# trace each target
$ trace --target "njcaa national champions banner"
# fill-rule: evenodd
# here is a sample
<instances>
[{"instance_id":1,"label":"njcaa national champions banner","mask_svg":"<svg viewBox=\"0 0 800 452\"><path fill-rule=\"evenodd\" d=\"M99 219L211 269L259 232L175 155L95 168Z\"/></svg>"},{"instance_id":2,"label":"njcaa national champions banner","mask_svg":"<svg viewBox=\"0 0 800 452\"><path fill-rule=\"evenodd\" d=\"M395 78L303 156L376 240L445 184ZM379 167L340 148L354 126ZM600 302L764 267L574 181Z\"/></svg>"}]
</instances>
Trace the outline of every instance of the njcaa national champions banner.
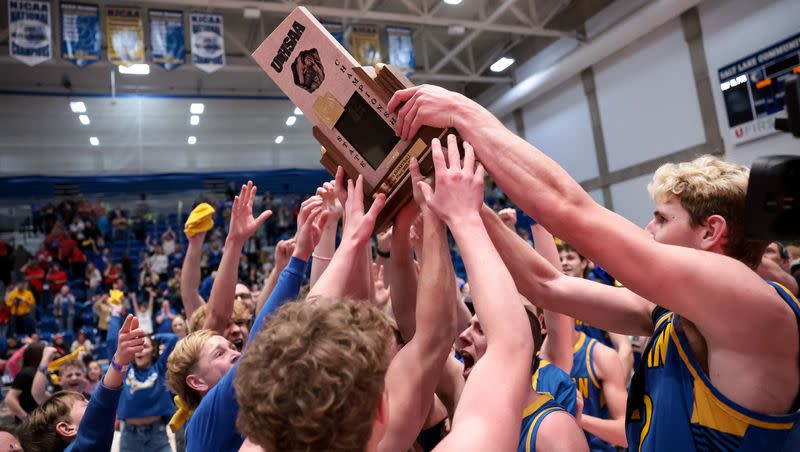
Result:
<instances>
[{"instance_id":1,"label":"njcaa national champions banner","mask_svg":"<svg viewBox=\"0 0 800 452\"><path fill-rule=\"evenodd\" d=\"M359 63L363 66L373 66L378 63L382 62L380 35L378 27L373 25L354 25L351 29L351 34L352 54Z\"/></svg>"},{"instance_id":2,"label":"njcaa national champions banner","mask_svg":"<svg viewBox=\"0 0 800 452\"><path fill-rule=\"evenodd\" d=\"M142 10L137 8L107 6L106 13L108 60L114 64L128 66L138 63L144 63L145 59L144 33L143 28Z\"/></svg>"},{"instance_id":3,"label":"njcaa national champions banner","mask_svg":"<svg viewBox=\"0 0 800 452\"><path fill-rule=\"evenodd\" d=\"M99 60L101 48L101 38L99 22L99 9L97 5L73 3L61 3L61 57L79 67L84 67Z\"/></svg>"},{"instance_id":4,"label":"njcaa national champions banner","mask_svg":"<svg viewBox=\"0 0 800 452\"><path fill-rule=\"evenodd\" d=\"M9 52L10 56L28 65L33 66L52 58L50 5L47 1L9 0L8 4L9 20Z\"/></svg>"},{"instance_id":5,"label":"njcaa national champions banner","mask_svg":"<svg viewBox=\"0 0 800 452\"><path fill-rule=\"evenodd\" d=\"M182 12L177 11L149 10L151 46L151 61L157 64L166 70L170 71L185 63L184 57L185 53L183 19Z\"/></svg>"},{"instance_id":6,"label":"njcaa national champions banner","mask_svg":"<svg viewBox=\"0 0 800 452\"><path fill-rule=\"evenodd\" d=\"M212 73L222 68L225 64L225 55L223 25L223 17L217 14L199 13L191 13L190 18L191 46L192 50L192 64L207 73Z\"/></svg>"},{"instance_id":7,"label":"njcaa national champions banner","mask_svg":"<svg viewBox=\"0 0 800 452\"><path fill-rule=\"evenodd\" d=\"M407 73L412 72L415 68L415 63L414 50L411 30L407 28L391 27L386 28L388 42L389 64L402 69Z\"/></svg>"}]
</instances>

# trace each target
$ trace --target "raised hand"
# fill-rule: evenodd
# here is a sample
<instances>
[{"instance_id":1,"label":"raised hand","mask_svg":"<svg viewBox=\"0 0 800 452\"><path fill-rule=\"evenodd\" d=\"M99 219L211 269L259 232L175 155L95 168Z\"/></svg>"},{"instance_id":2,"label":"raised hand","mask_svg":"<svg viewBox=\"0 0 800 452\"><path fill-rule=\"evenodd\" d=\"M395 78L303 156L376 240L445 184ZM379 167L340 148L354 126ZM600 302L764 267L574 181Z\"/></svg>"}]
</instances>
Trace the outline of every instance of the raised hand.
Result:
<instances>
[{"instance_id":1,"label":"raised hand","mask_svg":"<svg viewBox=\"0 0 800 452\"><path fill-rule=\"evenodd\" d=\"M294 251L296 243L296 239L294 236L293 238L279 241L275 248L274 256L275 258L275 267L279 273L286 267Z\"/></svg>"},{"instance_id":2,"label":"raised hand","mask_svg":"<svg viewBox=\"0 0 800 452\"><path fill-rule=\"evenodd\" d=\"M135 355L143 350L144 346L144 338L146 335L139 327L138 319L130 313L126 318L119 332L117 349L114 356L114 361L123 366L128 365L134 359Z\"/></svg>"},{"instance_id":3,"label":"raised hand","mask_svg":"<svg viewBox=\"0 0 800 452\"><path fill-rule=\"evenodd\" d=\"M46 365L53 361L58 352L56 348L51 346L46 346L42 352L41 365Z\"/></svg>"},{"instance_id":4,"label":"raised hand","mask_svg":"<svg viewBox=\"0 0 800 452\"><path fill-rule=\"evenodd\" d=\"M411 139L423 125L442 128L455 127L457 117L465 111L464 107L472 101L463 96L433 85L422 85L398 91L393 95L386 108L391 112L398 108L401 103L406 103L397 111L398 120L395 128L396 134L404 140Z\"/></svg>"},{"instance_id":5,"label":"raised hand","mask_svg":"<svg viewBox=\"0 0 800 452\"><path fill-rule=\"evenodd\" d=\"M384 275L384 266L373 263L371 263L371 270L374 289L373 296L373 302L376 307L383 308L390 301L390 288L386 286Z\"/></svg>"},{"instance_id":6,"label":"raised hand","mask_svg":"<svg viewBox=\"0 0 800 452\"><path fill-rule=\"evenodd\" d=\"M314 196L302 202L297 222L298 228L295 236L296 242L293 255L305 261L309 259L320 239L325 225L328 219L329 213L324 207L322 198Z\"/></svg>"},{"instance_id":7,"label":"raised hand","mask_svg":"<svg viewBox=\"0 0 800 452\"><path fill-rule=\"evenodd\" d=\"M347 196L345 206L345 216L346 220L342 232L342 241L351 241L355 244L361 245L366 243L371 237L378 215L385 204L385 195L381 193L376 196L368 212L364 214L363 189L363 176L359 175L355 183L351 180L347 180Z\"/></svg>"},{"instance_id":8,"label":"raised hand","mask_svg":"<svg viewBox=\"0 0 800 452\"><path fill-rule=\"evenodd\" d=\"M517 215L516 209L510 208L504 208L498 212L498 215L501 220L507 227L513 231L516 231Z\"/></svg>"},{"instance_id":9,"label":"raised hand","mask_svg":"<svg viewBox=\"0 0 800 452\"><path fill-rule=\"evenodd\" d=\"M435 193L430 185L423 181L417 181L417 185L426 205L452 229L453 224L467 218L479 216L479 211L483 201L483 188L484 170L482 165L476 162L472 146L467 142L463 142L464 152L464 163L460 162L458 147L455 136L451 134L448 138L448 156L449 166L445 161L445 157L439 140L434 139L432 143L432 154L435 171Z\"/></svg>"},{"instance_id":10,"label":"raised hand","mask_svg":"<svg viewBox=\"0 0 800 452\"><path fill-rule=\"evenodd\" d=\"M336 188L337 185L335 180L323 183L323 186L318 188L315 195L318 196L322 199L325 209L329 212L329 220L338 221L342 216L344 212L343 205L338 196Z\"/></svg>"},{"instance_id":11,"label":"raised hand","mask_svg":"<svg viewBox=\"0 0 800 452\"><path fill-rule=\"evenodd\" d=\"M253 202L256 196L257 191L257 187L253 185L252 181L248 181L247 185L243 185L240 194L234 198L233 205L231 209L231 215L228 239L243 245L245 241L256 232L256 231L272 214L271 210L264 211L255 219L252 212L253 206Z\"/></svg>"}]
</instances>

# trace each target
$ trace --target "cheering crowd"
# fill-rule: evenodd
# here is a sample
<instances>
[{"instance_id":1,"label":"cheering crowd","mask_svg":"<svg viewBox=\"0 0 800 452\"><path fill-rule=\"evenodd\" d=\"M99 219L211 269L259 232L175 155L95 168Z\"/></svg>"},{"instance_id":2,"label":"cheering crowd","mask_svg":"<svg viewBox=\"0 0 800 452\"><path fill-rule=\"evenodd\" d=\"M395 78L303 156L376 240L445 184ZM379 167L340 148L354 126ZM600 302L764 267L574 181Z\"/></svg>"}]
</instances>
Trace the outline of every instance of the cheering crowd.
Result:
<instances>
[{"instance_id":1,"label":"cheering crowd","mask_svg":"<svg viewBox=\"0 0 800 452\"><path fill-rule=\"evenodd\" d=\"M203 247L213 223L208 207L198 205L184 227L188 242L180 273L180 302L188 328L154 332L143 302L126 307L121 286L111 290L107 329L108 369L94 368L94 388L82 385L83 363L35 343L23 351L34 407L14 431L0 433L0 449L34 451L110 450L118 419L121 451L170 451L167 429L173 431L179 448L191 451L445 451L720 450L798 450L800 446L800 304L787 250L781 244L749 240L742 231L749 169L708 156L659 168L648 188L657 206L645 231L596 203L562 168L471 100L437 87L425 85L396 92L388 108L398 113L397 135L408 140L423 126L454 128L464 141L460 146L453 135L431 142L435 174L424 177L415 158L410 161L413 198L395 217L390 231L380 231L373 251L373 229L386 197L363 198L363 179L347 180L342 169L299 206L295 236L276 245L274 267L257 293L241 282L240 267L252 236L272 220L270 209L254 215L257 187L248 182L234 199L210 293L201 295ZM536 220L530 231L533 246L517 232L516 210L495 210L484 202L485 172L520 210ZM468 280L460 284L450 255L449 237L455 240Z\"/></svg>"}]
</instances>

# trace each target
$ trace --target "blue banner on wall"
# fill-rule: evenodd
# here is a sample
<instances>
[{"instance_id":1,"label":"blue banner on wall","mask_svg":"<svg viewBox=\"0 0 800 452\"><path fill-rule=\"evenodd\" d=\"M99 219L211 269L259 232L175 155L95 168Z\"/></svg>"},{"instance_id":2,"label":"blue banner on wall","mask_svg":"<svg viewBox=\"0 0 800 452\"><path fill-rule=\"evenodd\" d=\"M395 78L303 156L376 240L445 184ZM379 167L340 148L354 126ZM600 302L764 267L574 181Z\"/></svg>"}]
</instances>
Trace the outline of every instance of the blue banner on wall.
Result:
<instances>
[{"instance_id":1,"label":"blue banner on wall","mask_svg":"<svg viewBox=\"0 0 800 452\"><path fill-rule=\"evenodd\" d=\"M169 72L170 71L185 63L185 53L183 19L183 14L179 11L149 10L151 46L151 60Z\"/></svg>"},{"instance_id":2,"label":"blue banner on wall","mask_svg":"<svg viewBox=\"0 0 800 452\"><path fill-rule=\"evenodd\" d=\"M69 61L79 67L84 67L99 60L101 49L101 38L99 22L99 9L97 5L73 3L61 3L61 53L62 59Z\"/></svg>"},{"instance_id":3,"label":"blue banner on wall","mask_svg":"<svg viewBox=\"0 0 800 452\"><path fill-rule=\"evenodd\" d=\"M217 14L199 13L191 13L190 18L191 46L192 50L192 63L200 69L208 73L212 73L222 68L225 64L225 55L223 23L223 17Z\"/></svg>"},{"instance_id":4,"label":"blue banner on wall","mask_svg":"<svg viewBox=\"0 0 800 452\"><path fill-rule=\"evenodd\" d=\"M397 67L407 72L413 72L415 65L414 49L411 30L406 28L392 27L386 27L389 58L389 64Z\"/></svg>"},{"instance_id":5,"label":"blue banner on wall","mask_svg":"<svg viewBox=\"0 0 800 452\"><path fill-rule=\"evenodd\" d=\"M9 18L9 50L10 56L21 61L29 66L33 66L52 58L50 4L43 1L9 0L8 4Z\"/></svg>"},{"instance_id":6,"label":"blue banner on wall","mask_svg":"<svg viewBox=\"0 0 800 452\"><path fill-rule=\"evenodd\" d=\"M328 32L344 47L345 45L345 39L344 28L342 24L332 23L323 23L323 25Z\"/></svg>"}]
</instances>

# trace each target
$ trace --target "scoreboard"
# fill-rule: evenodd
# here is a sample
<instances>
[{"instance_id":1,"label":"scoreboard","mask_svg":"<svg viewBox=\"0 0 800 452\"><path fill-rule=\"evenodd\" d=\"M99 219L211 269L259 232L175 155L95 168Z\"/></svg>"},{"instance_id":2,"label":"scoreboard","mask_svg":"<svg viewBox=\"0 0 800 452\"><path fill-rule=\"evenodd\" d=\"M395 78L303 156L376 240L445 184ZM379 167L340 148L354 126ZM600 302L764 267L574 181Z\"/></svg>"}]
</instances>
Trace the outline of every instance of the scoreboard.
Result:
<instances>
[{"instance_id":1,"label":"scoreboard","mask_svg":"<svg viewBox=\"0 0 800 452\"><path fill-rule=\"evenodd\" d=\"M730 138L735 145L774 133L774 118L785 111L783 102L785 79L793 74L800 76L800 33L770 46L719 69L718 74L727 114Z\"/></svg>"}]
</instances>

